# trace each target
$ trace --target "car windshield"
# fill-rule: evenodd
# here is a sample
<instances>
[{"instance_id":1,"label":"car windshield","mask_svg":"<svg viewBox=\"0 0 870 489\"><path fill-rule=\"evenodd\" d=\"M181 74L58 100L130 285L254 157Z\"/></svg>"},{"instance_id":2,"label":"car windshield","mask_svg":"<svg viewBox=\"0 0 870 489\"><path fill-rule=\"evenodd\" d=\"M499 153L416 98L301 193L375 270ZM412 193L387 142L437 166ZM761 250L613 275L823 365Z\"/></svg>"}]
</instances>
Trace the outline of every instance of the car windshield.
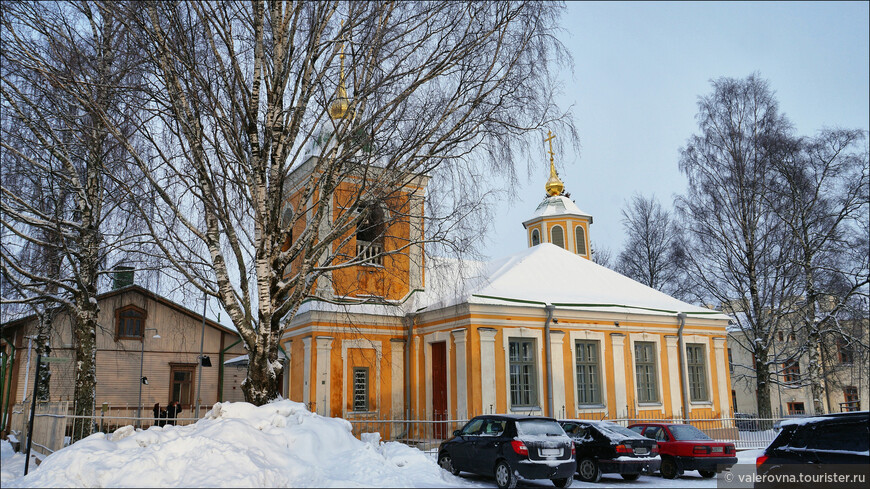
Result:
<instances>
[{"instance_id":1,"label":"car windshield","mask_svg":"<svg viewBox=\"0 0 870 489\"><path fill-rule=\"evenodd\" d=\"M633 431L621 426L611 422L602 422L597 425L601 431L610 438L614 437L610 434L616 434L621 436L619 437L625 437L636 438L639 436L637 432Z\"/></svg>"},{"instance_id":2,"label":"car windshield","mask_svg":"<svg viewBox=\"0 0 870 489\"><path fill-rule=\"evenodd\" d=\"M687 440L713 440L710 437L695 427L690 425L670 425L670 431L676 440L684 441Z\"/></svg>"},{"instance_id":3,"label":"car windshield","mask_svg":"<svg viewBox=\"0 0 870 489\"><path fill-rule=\"evenodd\" d=\"M553 421L537 419L530 420L517 421L516 425L518 434L520 435L537 436L565 436L565 432L557 422Z\"/></svg>"}]
</instances>

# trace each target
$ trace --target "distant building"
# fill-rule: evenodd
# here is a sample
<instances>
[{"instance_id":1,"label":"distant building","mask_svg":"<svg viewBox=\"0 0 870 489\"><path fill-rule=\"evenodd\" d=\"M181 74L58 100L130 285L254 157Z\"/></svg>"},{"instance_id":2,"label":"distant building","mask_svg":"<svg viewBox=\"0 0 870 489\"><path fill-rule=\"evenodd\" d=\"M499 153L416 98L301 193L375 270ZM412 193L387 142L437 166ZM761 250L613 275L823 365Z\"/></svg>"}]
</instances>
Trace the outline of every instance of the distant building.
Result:
<instances>
[{"instance_id":1,"label":"distant building","mask_svg":"<svg viewBox=\"0 0 870 489\"><path fill-rule=\"evenodd\" d=\"M841 327L859 341L851 343L831 336L820 346L820 355L824 377L822 402L826 413L863 410L868 409L868 386L870 370L870 357L867 350L861 344L867 345L868 333L868 320L859 321L853 320L842 322ZM777 416L822 414L815 413L811 388L807 382L809 353L797 353L806 341L800 337L799 328L783 328L774 335L770 355L782 358L794 355L794 359L771 367L778 382L771 384L771 412ZM749 347L748 338L735 326L730 326L728 340L729 366L731 370L732 388L732 408L735 412L757 414L757 397L755 359Z\"/></svg>"}]
</instances>

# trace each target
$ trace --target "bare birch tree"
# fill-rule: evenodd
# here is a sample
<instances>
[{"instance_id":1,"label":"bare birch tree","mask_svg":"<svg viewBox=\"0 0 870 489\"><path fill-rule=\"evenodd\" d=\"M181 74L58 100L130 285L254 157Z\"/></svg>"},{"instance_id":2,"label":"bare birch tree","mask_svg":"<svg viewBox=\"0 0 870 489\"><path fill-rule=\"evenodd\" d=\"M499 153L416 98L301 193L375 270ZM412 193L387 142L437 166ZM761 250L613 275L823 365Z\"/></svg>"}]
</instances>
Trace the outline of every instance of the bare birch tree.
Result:
<instances>
[{"instance_id":1,"label":"bare birch tree","mask_svg":"<svg viewBox=\"0 0 870 489\"><path fill-rule=\"evenodd\" d=\"M622 211L626 242L617 259L617 271L645 285L673 296L682 298L684 294L683 288L684 278L684 255L675 221L669 212L665 211L654 196L648 197L636 194Z\"/></svg>"},{"instance_id":2,"label":"bare birch tree","mask_svg":"<svg viewBox=\"0 0 870 489\"><path fill-rule=\"evenodd\" d=\"M804 377L811 388L815 414L824 413L825 371L825 346L843 340L860 351L863 337L852 334L852 329L841 324L840 318L850 316L841 312L862 295L866 304L868 277L868 239L861 223L868 218L868 157L864 132L859 130L824 130L815 137L780 141L773 167L775 175L769 194L784 205L775 205L782 224L788 230L795 247L794 264L799 273L797 293L801 296L800 307L796 312L794 329L802 340L799 350L807 356L808 370Z\"/></svg>"},{"instance_id":3,"label":"bare birch tree","mask_svg":"<svg viewBox=\"0 0 870 489\"><path fill-rule=\"evenodd\" d=\"M790 235L779 221L775 206L783 204L771 200L768 195L772 178L776 143L790 136L790 125L778 109L778 105L766 81L754 74L744 79L721 78L713 81L713 93L699 99L698 134L692 136L681 152L680 169L689 179L688 193L677 200L678 211L685 224L688 246L687 271L701 302L715 301L728 307L738 323L735 335L743 338L739 345L754 354L758 412L761 417L771 417L770 385L783 362L773 354L772 347L776 334L784 325L785 305L794 299L795 272Z\"/></svg>"},{"instance_id":4,"label":"bare birch tree","mask_svg":"<svg viewBox=\"0 0 870 489\"><path fill-rule=\"evenodd\" d=\"M511 176L533 139L537 144L544 127L560 126L570 142L577 139L570 118L553 103L554 83L550 68L568 59L555 37L559 8L547 2L221 2L197 1L120 4L130 25L139 31L149 56L150 111L138 126L150 144L148 153L128 148L157 195L160 208L149 220L152 232L178 276L221 302L249 351L248 373L242 387L247 401L260 405L277 396L280 367L276 351L282 331L305 299L320 295L332 274L370 260L388 259L426 243L437 243L446 249L467 247L470 240L458 233L464 217L479 210L483 190L475 175L497 172ZM396 223L422 230L424 218L426 231L393 247L346 250L355 229L375 239L386 236ZM440 190L438 201L427 200L424 215L418 202L432 196L406 190L420 186L428 175L454 187Z\"/></svg>"},{"instance_id":5,"label":"bare birch tree","mask_svg":"<svg viewBox=\"0 0 870 489\"><path fill-rule=\"evenodd\" d=\"M127 95L130 80L135 78L138 64L129 51L129 32L96 2L5 2L2 11L2 76L0 82L4 119L0 141L3 152L2 223L4 234L0 264L5 279L20 293L3 297L3 302L21 302L37 305L47 312L61 306L73 316L75 365L74 403L76 416L93 415L96 381L97 285L108 261L131 236L125 207L128 195L113 185L109 175L125 179L125 149L103 124L104 112L111 113L129 135L129 125L122 122L129 111ZM73 431L76 438L90 435L91 422L77 417ZM41 319L41 329L48 322Z\"/></svg>"}]
</instances>

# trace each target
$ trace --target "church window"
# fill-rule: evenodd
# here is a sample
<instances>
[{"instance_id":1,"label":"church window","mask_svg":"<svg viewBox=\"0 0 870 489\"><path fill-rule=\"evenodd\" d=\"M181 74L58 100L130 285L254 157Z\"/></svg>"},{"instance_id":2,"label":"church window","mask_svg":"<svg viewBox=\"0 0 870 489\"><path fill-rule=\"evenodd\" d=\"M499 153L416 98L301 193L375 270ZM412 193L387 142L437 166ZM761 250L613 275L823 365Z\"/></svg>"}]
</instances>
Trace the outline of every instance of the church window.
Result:
<instances>
[{"instance_id":1,"label":"church window","mask_svg":"<svg viewBox=\"0 0 870 489\"><path fill-rule=\"evenodd\" d=\"M587 254L586 248L585 235L585 231L583 226L578 225L575 229L575 238L577 253L583 255Z\"/></svg>"},{"instance_id":2,"label":"church window","mask_svg":"<svg viewBox=\"0 0 870 489\"><path fill-rule=\"evenodd\" d=\"M357 256L362 259L364 263L378 265L383 265L383 244L386 225L385 227L386 213L384 207L378 203L373 202L358 206L358 212L366 212L366 215L358 225L356 236L357 241L356 246Z\"/></svg>"},{"instance_id":3,"label":"church window","mask_svg":"<svg viewBox=\"0 0 870 489\"><path fill-rule=\"evenodd\" d=\"M686 347L686 353L691 401L707 401L706 367L705 366L705 349L703 344L688 344Z\"/></svg>"},{"instance_id":4,"label":"church window","mask_svg":"<svg viewBox=\"0 0 870 489\"><path fill-rule=\"evenodd\" d=\"M561 226L554 226L551 230L551 242L556 245L564 249L565 248L564 235L563 230Z\"/></svg>"},{"instance_id":5,"label":"church window","mask_svg":"<svg viewBox=\"0 0 870 489\"><path fill-rule=\"evenodd\" d=\"M652 342L635 342L635 355L637 387L638 402L643 403L649 403L658 402L656 361L655 350L655 344Z\"/></svg>"},{"instance_id":6,"label":"church window","mask_svg":"<svg viewBox=\"0 0 870 489\"><path fill-rule=\"evenodd\" d=\"M512 339L509 344L510 393L512 406L537 406L537 388L536 383L537 377L535 356L535 339Z\"/></svg>"},{"instance_id":7,"label":"church window","mask_svg":"<svg viewBox=\"0 0 870 489\"><path fill-rule=\"evenodd\" d=\"M532 246L536 246L540 244L540 236L539 231L536 229L532 231L531 238Z\"/></svg>"},{"instance_id":8,"label":"church window","mask_svg":"<svg viewBox=\"0 0 870 489\"><path fill-rule=\"evenodd\" d=\"M358 412L365 412L369 411L369 398L368 394L369 382L369 369L362 367L353 368L353 411Z\"/></svg>"},{"instance_id":9,"label":"church window","mask_svg":"<svg viewBox=\"0 0 870 489\"><path fill-rule=\"evenodd\" d=\"M599 354L598 341L577 341L575 345L576 357L577 397L579 405L594 405L601 404L600 379Z\"/></svg>"}]
</instances>

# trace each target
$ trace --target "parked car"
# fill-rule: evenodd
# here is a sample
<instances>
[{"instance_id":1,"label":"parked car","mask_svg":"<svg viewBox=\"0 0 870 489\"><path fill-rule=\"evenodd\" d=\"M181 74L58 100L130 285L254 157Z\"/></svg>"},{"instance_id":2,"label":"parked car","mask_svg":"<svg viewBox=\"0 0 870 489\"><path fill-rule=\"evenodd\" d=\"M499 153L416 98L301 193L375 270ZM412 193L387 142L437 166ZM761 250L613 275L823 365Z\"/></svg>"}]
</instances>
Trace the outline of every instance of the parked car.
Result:
<instances>
[{"instance_id":1,"label":"parked car","mask_svg":"<svg viewBox=\"0 0 870 489\"><path fill-rule=\"evenodd\" d=\"M575 460L574 444L554 418L545 417L509 415L486 415L473 418L460 430L454 431L451 438L441 443L438 453L438 462L441 467L457 476L462 471L494 477L499 488L514 488L519 477L526 479L550 479L557 487L566 488L572 483L576 465Z\"/></svg>"},{"instance_id":2,"label":"parked car","mask_svg":"<svg viewBox=\"0 0 870 489\"><path fill-rule=\"evenodd\" d=\"M788 474L792 471L799 471L803 474L814 476L812 480L823 480L817 476L827 473L826 464L859 464L866 473L870 464L870 411L842 413L807 418L782 420L782 430L756 461L756 471L758 475L773 474ZM841 475L844 469L838 466L835 471Z\"/></svg>"},{"instance_id":3,"label":"parked car","mask_svg":"<svg viewBox=\"0 0 870 489\"><path fill-rule=\"evenodd\" d=\"M737 464L736 451L734 443L716 441L692 425L684 424L650 423L638 423L627 427L649 438L657 441L661 458L660 472L663 477L669 479L675 478L688 470L697 470L703 478L712 478L718 472Z\"/></svg>"},{"instance_id":4,"label":"parked car","mask_svg":"<svg viewBox=\"0 0 870 489\"><path fill-rule=\"evenodd\" d=\"M643 473L652 474L658 470L661 463L656 442L626 428L611 422L582 420L559 420L562 427L574 443L577 463L577 474L583 482L599 482L602 473L617 473L627 480L636 480Z\"/></svg>"}]
</instances>

